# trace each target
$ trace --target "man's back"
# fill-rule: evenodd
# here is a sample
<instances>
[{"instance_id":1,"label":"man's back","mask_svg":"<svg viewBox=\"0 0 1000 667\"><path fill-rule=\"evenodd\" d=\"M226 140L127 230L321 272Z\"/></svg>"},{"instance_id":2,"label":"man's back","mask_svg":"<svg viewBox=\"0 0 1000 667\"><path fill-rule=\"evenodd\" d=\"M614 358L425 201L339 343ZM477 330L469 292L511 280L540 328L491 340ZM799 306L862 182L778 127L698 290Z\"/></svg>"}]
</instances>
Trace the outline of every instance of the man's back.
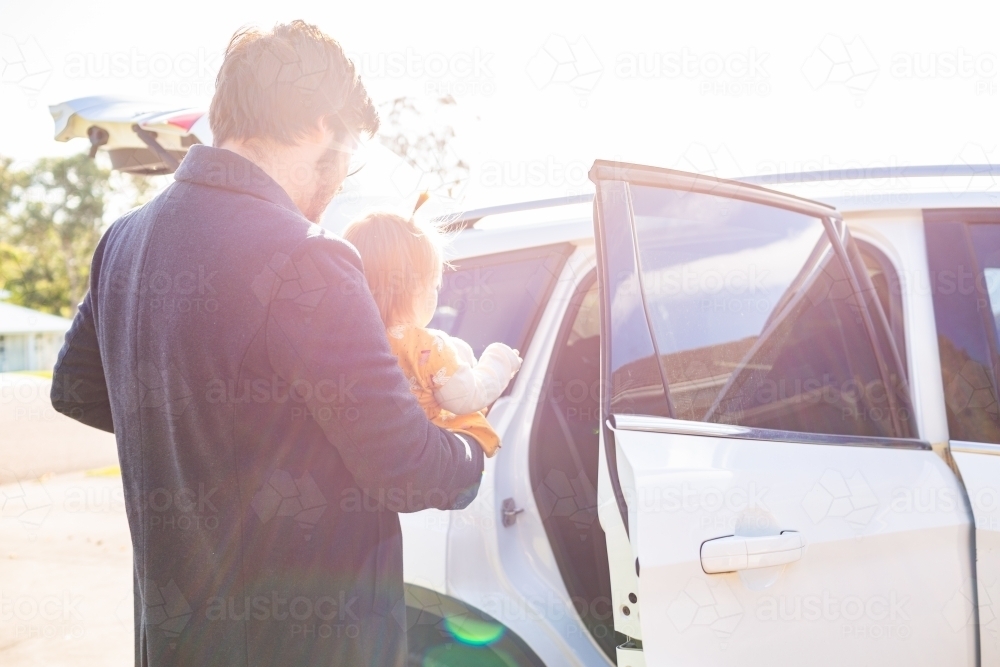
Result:
<instances>
[{"instance_id":1,"label":"man's back","mask_svg":"<svg viewBox=\"0 0 1000 667\"><path fill-rule=\"evenodd\" d=\"M53 396L55 407L83 421L116 432L135 556L137 664L357 664L399 660L404 623L397 511L464 506L474 496L482 470L482 453L429 424L411 395L384 338L384 331L352 248L307 222L281 187L250 162L227 150L194 146L167 191L113 225L96 252L91 287L57 365Z\"/></svg>"}]
</instances>

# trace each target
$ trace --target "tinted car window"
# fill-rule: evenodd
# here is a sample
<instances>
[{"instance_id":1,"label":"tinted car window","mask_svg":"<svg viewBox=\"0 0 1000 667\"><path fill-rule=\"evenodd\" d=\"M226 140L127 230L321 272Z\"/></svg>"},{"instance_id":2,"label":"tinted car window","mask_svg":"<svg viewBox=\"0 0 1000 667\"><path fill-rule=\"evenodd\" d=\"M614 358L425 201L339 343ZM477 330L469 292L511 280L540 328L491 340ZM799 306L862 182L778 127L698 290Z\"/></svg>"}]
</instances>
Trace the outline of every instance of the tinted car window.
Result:
<instances>
[{"instance_id":1,"label":"tinted car window","mask_svg":"<svg viewBox=\"0 0 1000 667\"><path fill-rule=\"evenodd\" d=\"M643 298L638 285L635 247L628 207L622 204L629 198L625 182L613 182L602 184L595 208L601 222L596 228L598 248L602 255L599 264L599 283L607 295L608 305L601 314L601 330L608 339L607 369L610 381L604 394L608 399L609 414L635 414L672 417L664 380L643 306ZM619 498L620 510L624 505L624 498ZM610 448L609 457L614 456L614 449Z\"/></svg>"},{"instance_id":2,"label":"tinted car window","mask_svg":"<svg viewBox=\"0 0 1000 667\"><path fill-rule=\"evenodd\" d=\"M444 274L436 313L429 326L467 341L478 357L489 343L502 342L524 353L541 310L572 246L561 244L456 261Z\"/></svg>"},{"instance_id":3,"label":"tinted car window","mask_svg":"<svg viewBox=\"0 0 1000 667\"><path fill-rule=\"evenodd\" d=\"M886 319L893 343L899 356L901 372L906 375L908 370L905 362L906 352L902 292L900 280L893 264L883 252L871 244L858 241L857 245L863 264L862 270L867 274Z\"/></svg>"},{"instance_id":4,"label":"tinted car window","mask_svg":"<svg viewBox=\"0 0 1000 667\"><path fill-rule=\"evenodd\" d=\"M977 442L1000 443L1000 412L997 401L997 316L1000 291L1000 214L994 223L971 224L965 221L984 214L968 212L927 213L925 230L946 408L951 439Z\"/></svg>"},{"instance_id":5,"label":"tinted car window","mask_svg":"<svg viewBox=\"0 0 1000 667\"><path fill-rule=\"evenodd\" d=\"M792 431L864 436L909 435L909 405L898 369L888 391L863 318L868 314L820 219L760 204L709 195L633 185L632 198L642 291L675 418Z\"/></svg>"}]
</instances>

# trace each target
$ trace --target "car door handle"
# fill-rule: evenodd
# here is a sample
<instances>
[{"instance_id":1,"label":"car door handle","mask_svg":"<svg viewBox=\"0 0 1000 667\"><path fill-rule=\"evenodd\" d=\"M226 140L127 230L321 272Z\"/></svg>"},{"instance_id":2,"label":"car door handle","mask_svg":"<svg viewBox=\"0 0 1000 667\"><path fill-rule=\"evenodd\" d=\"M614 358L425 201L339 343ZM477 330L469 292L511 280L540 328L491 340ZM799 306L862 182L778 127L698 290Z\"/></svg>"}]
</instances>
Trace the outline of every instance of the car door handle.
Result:
<instances>
[{"instance_id":1,"label":"car door handle","mask_svg":"<svg viewBox=\"0 0 1000 667\"><path fill-rule=\"evenodd\" d=\"M731 536L708 540L702 544L700 553L702 568L708 574L731 572L740 570L769 567L786 564L800 559L804 548L804 543L798 531L783 531L780 535L753 537Z\"/></svg>"}]
</instances>

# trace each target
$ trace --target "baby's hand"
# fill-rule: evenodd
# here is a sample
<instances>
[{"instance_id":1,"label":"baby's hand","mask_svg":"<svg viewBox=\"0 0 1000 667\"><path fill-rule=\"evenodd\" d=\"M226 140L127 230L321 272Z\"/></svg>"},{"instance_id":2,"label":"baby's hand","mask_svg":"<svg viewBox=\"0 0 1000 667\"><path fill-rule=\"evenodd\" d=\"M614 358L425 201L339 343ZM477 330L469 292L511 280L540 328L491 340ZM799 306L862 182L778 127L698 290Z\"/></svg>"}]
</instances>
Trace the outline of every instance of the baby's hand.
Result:
<instances>
[{"instance_id":1,"label":"baby's hand","mask_svg":"<svg viewBox=\"0 0 1000 667\"><path fill-rule=\"evenodd\" d=\"M504 377L508 380L514 376L520 368L522 361L517 350L514 350L505 344L499 342L490 344L484 351L483 356L496 360L505 365L508 372Z\"/></svg>"}]
</instances>

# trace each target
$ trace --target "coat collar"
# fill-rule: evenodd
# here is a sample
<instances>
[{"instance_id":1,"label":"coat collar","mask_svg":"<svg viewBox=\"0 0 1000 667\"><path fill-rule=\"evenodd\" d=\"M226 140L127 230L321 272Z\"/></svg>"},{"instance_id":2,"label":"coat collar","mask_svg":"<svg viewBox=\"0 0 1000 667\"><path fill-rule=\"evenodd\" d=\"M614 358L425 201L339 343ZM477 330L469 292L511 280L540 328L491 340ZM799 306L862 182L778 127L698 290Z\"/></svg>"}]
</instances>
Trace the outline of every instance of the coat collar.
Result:
<instances>
[{"instance_id":1,"label":"coat collar","mask_svg":"<svg viewBox=\"0 0 1000 667\"><path fill-rule=\"evenodd\" d=\"M282 187L265 172L252 162L230 150L204 145L194 145L189 150L174 175L175 180L195 183L248 195L274 204L300 215L300 211Z\"/></svg>"}]
</instances>

